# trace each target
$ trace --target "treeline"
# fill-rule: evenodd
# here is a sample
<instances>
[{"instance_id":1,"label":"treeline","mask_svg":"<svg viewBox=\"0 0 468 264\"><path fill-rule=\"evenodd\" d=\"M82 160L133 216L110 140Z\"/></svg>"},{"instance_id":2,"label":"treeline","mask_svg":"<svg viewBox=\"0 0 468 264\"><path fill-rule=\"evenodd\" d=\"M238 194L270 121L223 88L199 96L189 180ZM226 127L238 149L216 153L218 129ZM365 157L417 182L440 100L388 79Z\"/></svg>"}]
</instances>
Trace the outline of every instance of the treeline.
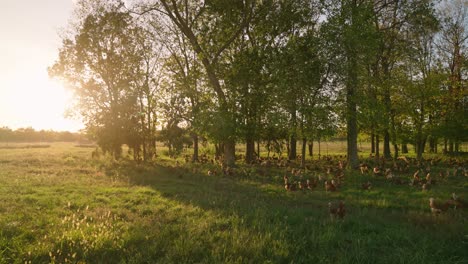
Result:
<instances>
[{"instance_id":1,"label":"treeline","mask_svg":"<svg viewBox=\"0 0 468 264\"><path fill-rule=\"evenodd\" d=\"M61 132L49 130L43 130L37 131L32 128L21 128L14 130L7 127L2 127L0 130L0 142L21 142L25 143L40 142L85 142L87 141L84 135L77 133L73 133L66 131Z\"/></svg>"},{"instance_id":2,"label":"treeline","mask_svg":"<svg viewBox=\"0 0 468 264\"><path fill-rule=\"evenodd\" d=\"M307 0L181 1L175 0L127 1L81 0L76 3L74 17L63 38L58 60L49 69L50 75L60 79L74 89L77 100L76 112L85 119L87 133L94 138L101 148L119 158L124 143L133 150L135 160L151 160L156 153L157 128L164 128L160 134L166 141L179 142L188 134L193 144L193 161L198 160L198 142L201 137L215 143L217 155L229 166L235 163L235 144L241 142L246 144L245 162L255 162L260 142L271 148L286 146L289 159L295 159L299 154L296 146L302 142L303 163L308 143L339 134L346 134L349 165L358 166L357 139L359 133L368 134L372 140L372 151L387 158L396 158L409 143L415 146L418 159L426 151L458 152L460 143L468 140L466 88L467 66L467 7L462 0L446 1L418 0Z\"/></svg>"}]
</instances>

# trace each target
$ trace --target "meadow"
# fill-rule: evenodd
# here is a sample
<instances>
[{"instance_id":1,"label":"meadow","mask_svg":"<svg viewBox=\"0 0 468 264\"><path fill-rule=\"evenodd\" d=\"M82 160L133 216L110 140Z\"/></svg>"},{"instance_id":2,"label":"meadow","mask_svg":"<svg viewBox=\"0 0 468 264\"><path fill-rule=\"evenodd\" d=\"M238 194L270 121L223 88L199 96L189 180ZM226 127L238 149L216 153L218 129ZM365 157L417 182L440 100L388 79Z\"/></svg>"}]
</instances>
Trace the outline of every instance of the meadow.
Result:
<instances>
[{"instance_id":1,"label":"meadow","mask_svg":"<svg viewBox=\"0 0 468 264\"><path fill-rule=\"evenodd\" d=\"M451 169L447 157L431 168L437 183L426 192L415 186L390 184L384 177L375 177L370 174L363 175L358 171L346 171L344 183L337 192L326 192L322 183L312 191L287 192L284 187L283 176L290 169L268 166L239 164L232 175L208 173L219 170L216 164L192 164L162 156L153 163L138 164L126 158L116 162L106 157L92 159L93 148L76 146L70 143L53 143L45 147L16 147L0 148L0 263L468 263L468 213L466 208L451 209L438 215L432 214L429 205L430 196L439 201L449 200L453 192L468 201L468 178L462 175L439 178L438 173ZM346 215L343 220L329 217L328 201L345 201ZM329 154L340 154L342 143L330 144ZM372 181L372 190L361 190L361 183ZM410 172L399 176L408 181L416 169L411 166ZM307 172L309 176L326 175L321 169ZM320 160L308 160L309 165L320 168Z\"/></svg>"}]
</instances>

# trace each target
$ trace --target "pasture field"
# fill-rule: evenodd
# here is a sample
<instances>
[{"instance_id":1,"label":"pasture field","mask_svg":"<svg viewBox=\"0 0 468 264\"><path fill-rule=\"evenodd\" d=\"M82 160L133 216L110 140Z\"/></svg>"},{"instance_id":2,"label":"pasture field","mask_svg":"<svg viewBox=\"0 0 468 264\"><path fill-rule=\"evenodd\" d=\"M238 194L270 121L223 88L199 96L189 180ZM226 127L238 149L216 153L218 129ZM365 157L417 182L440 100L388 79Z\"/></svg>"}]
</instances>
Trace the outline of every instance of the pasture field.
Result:
<instances>
[{"instance_id":1,"label":"pasture field","mask_svg":"<svg viewBox=\"0 0 468 264\"><path fill-rule=\"evenodd\" d=\"M468 209L452 209L438 215L431 214L428 198L433 197L438 201L447 201L454 192L467 202L468 198L468 178L462 175L440 178L438 174L452 168L445 159L430 168L437 183L425 192L419 187L392 184L383 177L364 175L357 171L346 171L344 183L337 192L326 193L322 183L312 191L287 192L282 181L287 168L239 165L232 175L212 174L207 171L220 171L215 164L186 164L181 157L177 162L164 156L150 164L137 164L127 159L112 161L105 157L91 159L93 148L76 146L70 143L53 143L49 146L24 148L0 148L0 263L373 263L468 263ZM345 201L346 215L343 220L330 218L328 207L328 201ZM321 160L308 161L315 170L306 172L305 177L327 176ZM416 169L415 165L399 176L407 182ZM370 180L374 186L368 191L361 190L361 184Z\"/></svg>"}]
</instances>

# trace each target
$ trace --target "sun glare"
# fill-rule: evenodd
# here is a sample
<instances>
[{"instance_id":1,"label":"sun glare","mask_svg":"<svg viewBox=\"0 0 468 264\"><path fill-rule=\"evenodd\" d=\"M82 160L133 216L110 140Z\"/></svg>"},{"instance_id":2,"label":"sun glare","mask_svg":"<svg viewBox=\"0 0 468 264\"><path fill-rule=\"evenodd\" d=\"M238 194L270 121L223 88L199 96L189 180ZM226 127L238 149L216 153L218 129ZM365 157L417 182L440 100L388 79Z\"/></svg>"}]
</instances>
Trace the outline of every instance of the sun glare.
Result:
<instances>
[{"instance_id":1,"label":"sun glare","mask_svg":"<svg viewBox=\"0 0 468 264\"><path fill-rule=\"evenodd\" d=\"M36 129L48 129L76 131L83 127L77 120L73 120L65 118L65 112L72 102L72 92L66 89L57 81L50 79L44 69L44 72L35 72L23 73L26 77L16 76L6 85L16 88L6 90L6 95L4 95L6 101L2 103L0 114L6 116L1 116L0 120L7 123L13 128L17 128L26 126L30 126Z\"/></svg>"}]
</instances>

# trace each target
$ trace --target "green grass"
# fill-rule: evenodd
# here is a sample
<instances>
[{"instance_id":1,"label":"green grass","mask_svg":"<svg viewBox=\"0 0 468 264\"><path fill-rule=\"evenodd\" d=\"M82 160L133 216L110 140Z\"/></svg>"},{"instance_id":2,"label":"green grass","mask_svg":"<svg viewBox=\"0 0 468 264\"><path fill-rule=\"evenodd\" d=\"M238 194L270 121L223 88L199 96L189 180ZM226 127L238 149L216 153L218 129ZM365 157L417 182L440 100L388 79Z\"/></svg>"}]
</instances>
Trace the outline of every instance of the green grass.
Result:
<instances>
[{"instance_id":1,"label":"green grass","mask_svg":"<svg viewBox=\"0 0 468 264\"><path fill-rule=\"evenodd\" d=\"M338 193L326 193L321 186L312 192L286 192L282 185L284 169L252 168L240 165L234 177L208 176L207 171L215 165L185 164L175 168L175 161L164 157L154 164L139 165L127 160L113 162L104 158L91 160L92 148L75 147L71 144L53 143L50 148L12 149L0 149L0 263L251 263L468 263L468 231L467 210L450 211L435 217L429 212L428 197L446 200L453 191L466 200L468 196L468 180L462 177L445 179L426 193L406 185L401 186L391 185L384 180L360 175L356 172L347 172L345 183ZM327 204L333 200L345 200L348 213L343 221L329 219ZM373 190L366 192L359 189L360 184L369 179L374 183ZM446 167L434 167L435 172Z\"/></svg>"}]
</instances>

